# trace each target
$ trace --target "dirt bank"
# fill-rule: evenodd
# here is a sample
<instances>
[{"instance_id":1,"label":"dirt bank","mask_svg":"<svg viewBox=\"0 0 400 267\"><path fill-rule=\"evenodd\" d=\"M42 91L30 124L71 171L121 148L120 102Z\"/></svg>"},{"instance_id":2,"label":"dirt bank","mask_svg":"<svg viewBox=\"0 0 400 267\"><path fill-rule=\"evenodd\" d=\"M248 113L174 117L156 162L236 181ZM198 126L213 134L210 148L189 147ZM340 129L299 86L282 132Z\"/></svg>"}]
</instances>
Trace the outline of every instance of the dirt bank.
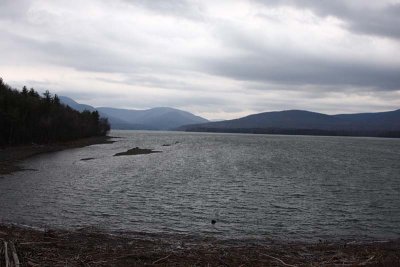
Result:
<instances>
[{"instance_id":1,"label":"dirt bank","mask_svg":"<svg viewBox=\"0 0 400 267\"><path fill-rule=\"evenodd\" d=\"M220 241L212 239L200 239L192 240L188 237L182 238L178 236L172 237L166 237L155 235L129 235L125 234L111 235L91 229L86 229L75 231L41 231L12 226L0 225L0 252L0 266L4 266L4 241L8 243L9 260L13 261L13 255L9 247L14 245L15 251L22 266L400 266L400 240L394 241L359 244L355 243L328 243L324 242L315 244L299 243L280 243L262 242Z\"/></svg>"}]
</instances>

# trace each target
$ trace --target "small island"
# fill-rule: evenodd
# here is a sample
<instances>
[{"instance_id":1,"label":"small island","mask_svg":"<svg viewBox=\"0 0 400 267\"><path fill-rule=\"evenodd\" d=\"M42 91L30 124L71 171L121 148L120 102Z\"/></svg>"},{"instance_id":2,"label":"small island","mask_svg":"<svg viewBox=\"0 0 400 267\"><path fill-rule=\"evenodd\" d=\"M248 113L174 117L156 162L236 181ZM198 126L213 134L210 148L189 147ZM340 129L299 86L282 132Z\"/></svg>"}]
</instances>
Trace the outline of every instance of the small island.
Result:
<instances>
[{"instance_id":1,"label":"small island","mask_svg":"<svg viewBox=\"0 0 400 267\"><path fill-rule=\"evenodd\" d=\"M86 158L81 159L81 161L87 161L95 159L96 158L90 157Z\"/></svg>"},{"instance_id":2,"label":"small island","mask_svg":"<svg viewBox=\"0 0 400 267\"><path fill-rule=\"evenodd\" d=\"M121 152L114 155L115 156L135 155L146 154L156 153L160 153L163 151L156 151L152 149L142 149L138 147L136 147L131 149L130 149L124 152Z\"/></svg>"}]
</instances>

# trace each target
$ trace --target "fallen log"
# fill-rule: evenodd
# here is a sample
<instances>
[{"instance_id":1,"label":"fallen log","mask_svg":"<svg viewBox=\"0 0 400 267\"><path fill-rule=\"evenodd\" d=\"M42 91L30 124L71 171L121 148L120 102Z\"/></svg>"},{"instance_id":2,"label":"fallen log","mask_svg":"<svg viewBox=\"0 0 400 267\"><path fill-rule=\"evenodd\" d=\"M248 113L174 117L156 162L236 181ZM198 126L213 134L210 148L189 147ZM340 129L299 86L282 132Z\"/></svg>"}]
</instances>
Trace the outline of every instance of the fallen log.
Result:
<instances>
[{"instance_id":1,"label":"fallen log","mask_svg":"<svg viewBox=\"0 0 400 267\"><path fill-rule=\"evenodd\" d=\"M5 267L10 267L9 257L8 256L8 245L6 241L4 241L4 251L5 263Z\"/></svg>"}]
</instances>

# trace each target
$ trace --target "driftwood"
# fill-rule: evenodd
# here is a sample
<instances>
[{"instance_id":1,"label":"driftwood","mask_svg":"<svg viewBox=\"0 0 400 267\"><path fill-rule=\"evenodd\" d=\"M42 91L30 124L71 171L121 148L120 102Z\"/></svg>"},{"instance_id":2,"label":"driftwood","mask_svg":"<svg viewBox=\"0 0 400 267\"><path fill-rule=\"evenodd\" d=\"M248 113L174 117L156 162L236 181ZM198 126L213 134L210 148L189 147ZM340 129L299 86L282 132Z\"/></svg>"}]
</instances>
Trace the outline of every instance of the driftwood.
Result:
<instances>
[{"instance_id":1,"label":"driftwood","mask_svg":"<svg viewBox=\"0 0 400 267\"><path fill-rule=\"evenodd\" d=\"M42 245L53 244L56 242L23 242L18 244L21 246L25 246L34 245Z\"/></svg>"},{"instance_id":2,"label":"driftwood","mask_svg":"<svg viewBox=\"0 0 400 267\"><path fill-rule=\"evenodd\" d=\"M36 267L36 266L40 266L40 265L29 260L27 262L28 267L29 266Z\"/></svg>"},{"instance_id":3,"label":"driftwood","mask_svg":"<svg viewBox=\"0 0 400 267\"><path fill-rule=\"evenodd\" d=\"M161 258L157 260L152 263L153 265L158 263L170 257L172 254L170 254L165 257Z\"/></svg>"},{"instance_id":4,"label":"driftwood","mask_svg":"<svg viewBox=\"0 0 400 267\"><path fill-rule=\"evenodd\" d=\"M292 267L298 267L295 265L293 265L285 263L284 261L278 258L265 254L261 253L261 255L268 257L277 261L281 263L282 265Z\"/></svg>"},{"instance_id":5,"label":"driftwood","mask_svg":"<svg viewBox=\"0 0 400 267\"><path fill-rule=\"evenodd\" d=\"M3 251L3 242L2 241L4 240L0 239L0 267L3 267L2 259Z\"/></svg>"},{"instance_id":6,"label":"driftwood","mask_svg":"<svg viewBox=\"0 0 400 267\"><path fill-rule=\"evenodd\" d=\"M14 262L14 266L16 267L20 267L20 263L16 249L14 243L10 241L10 246Z\"/></svg>"},{"instance_id":7,"label":"driftwood","mask_svg":"<svg viewBox=\"0 0 400 267\"><path fill-rule=\"evenodd\" d=\"M4 251L5 263L5 267L10 267L9 257L8 256L8 245L6 241L4 241Z\"/></svg>"},{"instance_id":8,"label":"driftwood","mask_svg":"<svg viewBox=\"0 0 400 267\"><path fill-rule=\"evenodd\" d=\"M364 266L368 264L369 262L375 258L375 255L372 256L365 261L360 264L360 266Z\"/></svg>"}]
</instances>

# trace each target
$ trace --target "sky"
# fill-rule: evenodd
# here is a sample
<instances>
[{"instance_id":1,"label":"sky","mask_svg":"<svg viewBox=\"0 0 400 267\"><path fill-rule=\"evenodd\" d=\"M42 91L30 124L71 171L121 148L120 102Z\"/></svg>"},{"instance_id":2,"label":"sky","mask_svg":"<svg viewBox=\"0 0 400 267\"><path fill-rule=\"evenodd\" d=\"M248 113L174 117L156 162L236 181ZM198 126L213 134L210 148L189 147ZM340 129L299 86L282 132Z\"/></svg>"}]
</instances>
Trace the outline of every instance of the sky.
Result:
<instances>
[{"instance_id":1,"label":"sky","mask_svg":"<svg viewBox=\"0 0 400 267\"><path fill-rule=\"evenodd\" d=\"M197 0L89 0L81 1L59 0L0 0L0 75L6 83L16 88L27 87L71 97L79 102L98 107L103 106L137 109L156 107L173 107L186 110L209 119L232 119L259 112L293 109L302 109L330 114L385 111L400 109L400 0L319 0Z\"/></svg>"}]
</instances>

